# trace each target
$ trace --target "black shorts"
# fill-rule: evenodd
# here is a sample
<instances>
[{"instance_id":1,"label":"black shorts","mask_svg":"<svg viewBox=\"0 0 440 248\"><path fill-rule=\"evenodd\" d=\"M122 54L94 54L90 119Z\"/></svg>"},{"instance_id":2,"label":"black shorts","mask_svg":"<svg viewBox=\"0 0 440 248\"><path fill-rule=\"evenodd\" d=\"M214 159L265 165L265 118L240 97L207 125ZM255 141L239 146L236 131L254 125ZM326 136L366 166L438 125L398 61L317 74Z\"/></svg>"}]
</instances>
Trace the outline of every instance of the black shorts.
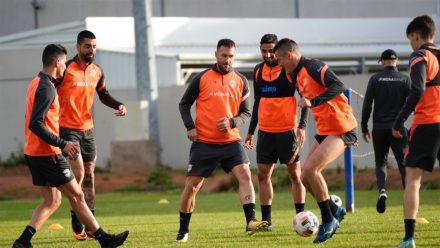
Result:
<instances>
[{"instance_id":1,"label":"black shorts","mask_svg":"<svg viewBox=\"0 0 440 248\"><path fill-rule=\"evenodd\" d=\"M32 177L33 184L37 186L46 186L55 187L63 185L69 182L75 178L69 164L62 154L58 154L51 156L31 156L25 155L25 158L28 164Z\"/></svg>"},{"instance_id":2,"label":"black shorts","mask_svg":"<svg viewBox=\"0 0 440 248\"><path fill-rule=\"evenodd\" d=\"M293 130L288 131L279 133L271 133L260 130L258 131L257 150L257 163L264 164L271 164L275 163L279 160L281 164L287 164L290 160L298 148L298 142L295 134ZM295 162L299 161L299 152L294 160Z\"/></svg>"},{"instance_id":3,"label":"black shorts","mask_svg":"<svg viewBox=\"0 0 440 248\"><path fill-rule=\"evenodd\" d=\"M355 129L352 130L347 132L340 135L339 135L347 147L352 146L357 142L357 138L356 134ZM315 135L315 139L320 145L328 135L317 135L319 134Z\"/></svg>"},{"instance_id":4,"label":"black shorts","mask_svg":"<svg viewBox=\"0 0 440 248\"><path fill-rule=\"evenodd\" d=\"M216 167L220 164L224 171L228 174L232 169L232 168L238 165L249 163L248 157L240 141L237 141L227 144L220 145L216 144L210 144L198 142L193 142L190 149L190 159L187 171L187 176L200 176L206 178L210 176Z\"/></svg>"},{"instance_id":5,"label":"black shorts","mask_svg":"<svg viewBox=\"0 0 440 248\"><path fill-rule=\"evenodd\" d=\"M410 130L409 143L405 158L406 160L406 166L411 167L416 167L428 171L432 172L436 159L440 161L440 123L436 123L432 124L424 124L418 125L414 127Z\"/></svg>"},{"instance_id":6,"label":"black shorts","mask_svg":"<svg viewBox=\"0 0 440 248\"><path fill-rule=\"evenodd\" d=\"M64 128L60 128L60 137L65 140L74 142L79 143L81 151L83 162L87 162L94 161L96 158L97 150L96 152L96 147L94 130L93 128L89 130L83 131L77 131L70 129ZM63 155L66 156L65 152Z\"/></svg>"}]
</instances>

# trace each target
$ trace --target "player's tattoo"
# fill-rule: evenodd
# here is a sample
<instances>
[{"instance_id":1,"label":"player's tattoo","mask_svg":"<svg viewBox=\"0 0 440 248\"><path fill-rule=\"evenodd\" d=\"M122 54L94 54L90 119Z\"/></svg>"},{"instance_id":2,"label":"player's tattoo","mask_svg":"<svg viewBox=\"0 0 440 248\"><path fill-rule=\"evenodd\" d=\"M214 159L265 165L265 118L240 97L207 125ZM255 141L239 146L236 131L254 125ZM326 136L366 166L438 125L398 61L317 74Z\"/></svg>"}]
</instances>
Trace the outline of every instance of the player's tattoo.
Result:
<instances>
[{"instance_id":1,"label":"player's tattoo","mask_svg":"<svg viewBox=\"0 0 440 248\"><path fill-rule=\"evenodd\" d=\"M93 177L85 175L83 182L82 187L84 193L85 199L87 204L90 209L94 209L95 201L95 197L94 182Z\"/></svg>"},{"instance_id":2,"label":"player's tattoo","mask_svg":"<svg viewBox=\"0 0 440 248\"><path fill-rule=\"evenodd\" d=\"M244 198L244 199L246 202L250 202L252 198L250 195L246 195Z\"/></svg>"}]
</instances>

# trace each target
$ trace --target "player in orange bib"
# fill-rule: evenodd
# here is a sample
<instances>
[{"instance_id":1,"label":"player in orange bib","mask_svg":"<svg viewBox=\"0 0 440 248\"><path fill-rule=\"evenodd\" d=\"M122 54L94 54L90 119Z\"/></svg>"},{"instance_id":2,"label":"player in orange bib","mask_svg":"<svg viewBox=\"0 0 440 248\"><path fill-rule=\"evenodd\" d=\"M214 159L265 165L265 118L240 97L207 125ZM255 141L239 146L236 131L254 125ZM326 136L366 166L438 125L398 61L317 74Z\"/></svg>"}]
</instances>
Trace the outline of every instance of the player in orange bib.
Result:
<instances>
[{"instance_id":1,"label":"player in orange bib","mask_svg":"<svg viewBox=\"0 0 440 248\"><path fill-rule=\"evenodd\" d=\"M58 96L54 85L64 72L67 52L65 48L60 45L51 44L46 46L42 54L43 70L31 82L26 93L25 124L25 137L24 152L27 163L32 176L32 181L39 191L44 201L35 209L28 225L20 236L13 244L12 248L32 248L31 239L52 214L57 210L61 203L61 193L68 199L71 207L76 213L81 222L89 229L99 242L102 247L116 247L122 245L128 236L128 231L115 235L111 235L103 231L86 204L84 196L80 186L75 179L72 171L66 159L62 156L61 151L72 157L79 153L79 146L74 142L65 140L59 137L59 105Z\"/></svg>"},{"instance_id":2,"label":"player in orange bib","mask_svg":"<svg viewBox=\"0 0 440 248\"><path fill-rule=\"evenodd\" d=\"M436 160L440 161L440 59L440 49L434 45L436 27L434 22L431 17L424 15L415 18L409 23L406 30L406 34L410 42L413 52L410 57L409 66L411 82L411 89L408 97L393 126L392 132L394 137L401 139L403 136L401 132L404 123L410 114L414 111L414 116L412 125L410 131L408 147L405 154L406 178L406 185L404 193L404 214L405 236L397 248L411 248L416 247L414 239L415 225L419 204L419 193L422 177L425 172L432 172Z\"/></svg>"},{"instance_id":3,"label":"player in orange bib","mask_svg":"<svg viewBox=\"0 0 440 248\"><path fill-rule=\"evenodd\" d=\"M286 38L279 41L274 49L276 57L282 67L296 79L297 86L302 97L298 104L301 107L309 107L316 122L317 130L317 134L305 162L301 177L302 182L307 189L314 197L317 202L321 212L322 221L317 235L313 243L321 243L332 237L346 214L346 210L342 207L338 207L330 199L326 182L321 172L340 155L342 154L347 147L357 143L357 138L354 130L357 125L355 118L344 94L345 89L343 84L331 70L321 61L307 58L302 56L299 50L299 47L295 41Z\"/></svg>"},{"instance_id":4,"label":"player in orange bib","mask_svg":"<svg viewBox=\"0 0 440 248\"><path fill-rule=\"evenodd\" d=\"M239 196L246 219L246 233L249 235L267 228L269 223L255 220L255 193L251 178L251 173L249 165L249 160L241 142L238 127L244 124L250 116L249 103L249 87L246 78L232 68L235 59L236 49L234 41L227 39L220 39L215 53L216 63L211 69L207 69L198 74L188 86L179 104L179 109L182 119L187 130L187 137L192 142L185 186L181 196L180 205L180 227L176 238L176 242L187 242L188 238L190 220L195 207L196 194L201 187L205 178L209 177L219 164L226 173L231 172L236 178L239 184ZM191 113L191 107L196 101L196 119L194 123Z\"/></svg>"},{"instance_id":5,"label":"player in orange bib","mask_svg":"<svg viewBox=\"0 0 440 248\"><path fill-rule=\"evenodd\" d=\"M94 96L96 91L101 102L107 106L116 110L115 116L123 116L127 113L124 105L112 97L107 90L103 71L100 66L94 63L94 57L96 53L96 38L94 34L88 30L84 30L79 33L77 37L77 55L66 63L66 70L60 83L57 87L57 91L60 99L60 136L64 139L78 143L80 146L80 153L75 157L67 157L78 182L81 185L85 195L87 203L93 214L95 213L95 201L94 172L97 154L96 150L94 126L92 115L92 106L94 102ZM73 237L78 240L85 240L88 236L93 238L93 234L84 228L76 216L75 212L71 210Z\"/></svg>"},{"instance_id":6,"label":"player in orange bib","mask_svg":"<svg viewBox=\"0 0 440 248\"><path fill-rule=\"evenodd\" d=\"M305 131L308 112L308 108L302 108L300 123L297 123L297 106L296 99L294 95L297 90L296 84L285 70L278 63L275 58L274 48L278 41L276 34L266 34L261 38L260 45L260 51L264 61L256 66L254 70L254 103L252 116L246 141L246 146L249 150L254 148L253 137L257 124L259 128L256 153L257 153L258 182L262 216L262 221L268 221L269 225L268 231L272 231L271 213L273 194L273 188L271 178L277 160L282 164L286 164L286 170L291 181L291 192L296 213L298 213L304 210L305 197L305 188L300 181L301 170L299 158L299 150L305 142Z\"/></svg>"}]
</instances>

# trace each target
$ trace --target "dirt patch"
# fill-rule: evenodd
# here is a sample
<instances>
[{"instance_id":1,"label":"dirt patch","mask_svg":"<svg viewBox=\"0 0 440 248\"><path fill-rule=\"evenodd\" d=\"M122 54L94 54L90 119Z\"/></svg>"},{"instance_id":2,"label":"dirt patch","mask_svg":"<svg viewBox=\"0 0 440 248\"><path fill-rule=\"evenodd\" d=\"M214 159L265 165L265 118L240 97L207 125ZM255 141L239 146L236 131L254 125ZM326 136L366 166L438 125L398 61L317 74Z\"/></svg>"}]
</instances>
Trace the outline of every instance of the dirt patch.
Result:
<instances>
[{"instance_id":1,"label":"dirt patch","mask_svg":"<svg viewBox=\"0 0 440 248\"><path fill-rule=\"evenodd\" d=\"M39 193L35 187L33 187L30 172L26 166L19 166L10 168L0 167L0 199L31 199L39 197ZM107 172L105 173L96 173L95 184L96 192L99 193L109 192L117 190L149 190L147 182L148 176L148 172ZM217 173L206 180L201 190L203 192L218 192L231 190L236 184L235 179L230 175L223 173ZM375 173L374 169L366 169L355 172L354 176L355 190L368 189L376 189ZM345 182L344 171L340 169L324 170L324 175L330 189L343 189ZM440 169L436 168L433 173L427 173L424 175L423 188L440 188ZM399 173L397 169L392 168L388 170L387 185L389 189L401 189L401 182ZM180 171L169 171L173 182L178 188L183 188L186 176ZM256 175L253 171L252 178L256 189L258 184ZM288 190L289 186L283 186Z\"/></svg>"}]
</instances>

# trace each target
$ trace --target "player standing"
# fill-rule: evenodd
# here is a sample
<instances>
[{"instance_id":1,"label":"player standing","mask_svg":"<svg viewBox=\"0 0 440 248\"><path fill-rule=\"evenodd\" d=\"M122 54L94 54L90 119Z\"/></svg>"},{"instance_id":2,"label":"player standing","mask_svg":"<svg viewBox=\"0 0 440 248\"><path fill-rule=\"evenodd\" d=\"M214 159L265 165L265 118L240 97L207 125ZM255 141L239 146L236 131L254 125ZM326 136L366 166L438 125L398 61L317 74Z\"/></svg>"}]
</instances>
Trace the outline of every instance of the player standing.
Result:
<instances>
[{"instance_id":1,"label":"player standing","mask_svg":"<svg viewBox=\"0 0 440 248\"><path fill-rule=\"evenodd\" d=\"M299 150L305 142L305 131L308 112L308 108L303 108L300 124L297 124L297 108L295 96L296 86L289 74L279 65L275 58L274 48L278 41L276 34L266 34L261 38L260 45L260 51L264 61L256 66L254 70L254 103L252 116L246 141L246 147L250 149L254 149L253 136L258 122L259 127L257 145L257 156L258 182L262 216L262 220L268 222L269 226L268 230L272 230L271 213L273 194L273 188L271 178L276 162L279 160L281 164L286 164L286 168L291 182L291 192L295 207L297 213L304 210L305 196L305 189L301 182L301 170L299 158Z\"/></svg>"},{"instance_id":2,"label":"player standing","mask_svg":"<svg viewBox=\"0 0 440 248\"><path fill-rule=\"evenodd\" d=\"M178 242L187 242L188 236L190 219L195 207L196 194L201 187L205 178L209 177L219 163L226 173L232 172L239 184L239 195L246 220L246 231L248 235L267 228L268 222L255 220L255 194L251 178L251 174L248 157L240 141L239 128L250 117L249 102L249 87L246 78L232 68L236 53L236 47L234 41L227 39L222 39L218 41L216 53L216 64L210 69L205 70L197 75L190 84L184 94L179 104L179 109L185 126L187 130L187 137L192 142L185 186L181 196L180 205L180 226L176 240ZM196 101L196 119L195 124L192 118L190 108Z\"/></svg>"}]
</instances>

